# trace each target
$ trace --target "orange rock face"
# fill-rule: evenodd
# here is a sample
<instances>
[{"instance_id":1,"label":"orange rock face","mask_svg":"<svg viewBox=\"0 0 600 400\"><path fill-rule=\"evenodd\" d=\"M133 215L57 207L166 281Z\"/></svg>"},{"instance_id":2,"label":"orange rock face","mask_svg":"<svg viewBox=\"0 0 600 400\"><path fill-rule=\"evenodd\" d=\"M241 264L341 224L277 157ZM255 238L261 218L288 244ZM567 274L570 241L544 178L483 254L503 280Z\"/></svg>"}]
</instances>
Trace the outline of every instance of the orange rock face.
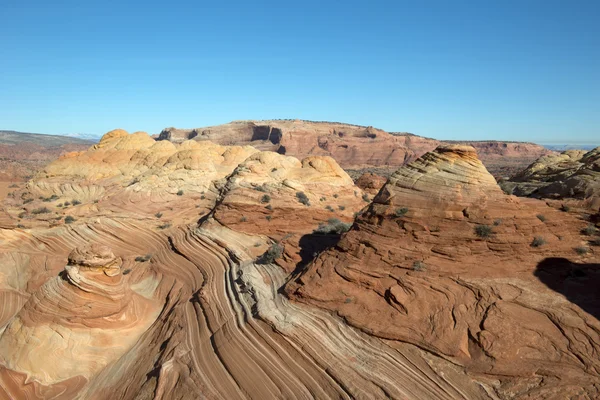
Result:
<instances>
[{"instance_id":1,"label":"orange rock face","mask_svg":"<svg viewBox=\"0 0 600 400\"><path fill-rule=\"evenodd\" d=\"M168 140L178 143L191 139L199 141L208 140L225 145L251 145L262 150L269 150L300 158L312 155L321 155L332 156L344 169L359 169L371 167L398 167L410 162L439 146L440 141L406 133L389 133L379 129L340 123L318 122L295 120L274 120L270 121L237 121L227 124L204 128L188 129L166 128L159 136L158 140ZM464 142L475 147L481 160L496 176L511 176L522 169L541 156L552 153L541 146L530 143L524 143L484 141L480 142Z\"/></svg>"},{"instance_id":2,"label":"orange rock face","mask_svg":"<svg viewBox=\"0 0 600 400\"><path fill-rule=\"evenodd\" d=\"M586 225L566 213L555 210L538 201L505 196L477 157L474 148L466 146L450 146L439 148L397 171L348 233L335 248L324 253L295 281L288 284L286 291L292 299L330 309L357 328L382 338L412 343L462 365L474 376L494 377L500 381L494 385L497 393L510 397L515 395L541 399L550 396L571 396L584 392L592 398L598 395L598 361L593 355L597 350L595 339L582 341L582 337L597 338L598 309L575 305L552 290L566 293L577 285L577 278L568 276L581 268L584 277L596 267L600 259L596 251L581 255L575 250L586 241L578 232ZM568 280L559 283L560 275Z\"/></svg>"},{"instance_id":3,"label":"orange rock face","mask_svg":"<svg viewBox=\"0 0 600 400\"><path fill-rule=\"evenodd\" d=\"M206 140L156 141L142 131L132 134L116 129L86 151L68 154L47 166L3 201L0 223L0 399L229 399L314 398L483 399L598 397L597 351L598 307L592 294L597 273L596 219L575 211L563 212L540 201L504 195L470 146L443 146L395 172L377 193L377 182L359 187L331 156L310 155L301 159L253 147L221 145ZM279 133L272 129L266 133L268 142Z\"/></svg>"}]
</instances>

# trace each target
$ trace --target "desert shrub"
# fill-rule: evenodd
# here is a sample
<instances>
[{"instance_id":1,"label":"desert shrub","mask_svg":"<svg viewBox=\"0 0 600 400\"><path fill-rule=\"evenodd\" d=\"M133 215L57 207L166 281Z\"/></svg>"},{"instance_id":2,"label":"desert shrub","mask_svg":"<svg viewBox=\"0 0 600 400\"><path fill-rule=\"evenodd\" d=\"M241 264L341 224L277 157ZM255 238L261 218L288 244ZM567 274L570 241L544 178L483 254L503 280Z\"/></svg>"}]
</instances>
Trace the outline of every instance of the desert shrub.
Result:
<instances>
[{"instance_id":1,"label":"desert shrub","mask_svg":"<svg viewBox=\"0 0 600 400\"><path fill-rule=\"evenodd\" d=\"M244 216L243 215L240 219L240 222L246 222L247 220L248 219Z\"/></svg>"},{"instance_id":2,"label":"desert shrub","mask_svg":"<svg viewBox=\"0 0 600 400\"><path fill-rule=\"evenodd\" d=\"M159 229L167 229L171 227L171 223L167 222L158 226Z\"/></svg>"},{"instance_id":3,"label":"desert shrub","mask_svg":"<svg viewBox=\"0 0 600 400\"><path fill-rule=\"evenodd\" d=\"M62 208L64 206L63 203L59 203L56 207L58 208Z\"/></svg>"},{"instance_id":4,"label":"desert shrub","mask_svg":"<svg viewBox=\"0 0 600 400\"><path fill-rule=\"evenodd\" d=\"M334 210L330 205L326 205L328 206L325 206L325 210L326 209L330 211L333 212Z\"/></svg>"},{"instance_id":5,"label":"desert shrub","mask_svg":"<svg viewBox=\"0 0 600 400\"><path fill-rule=\"evenodd\" d=\"M178 190L177 194L176 192L177 196L182 196L184 193L184 191L182 190Z\"/></svg>"},{"instance_id":6,"label":"desert shrub","mask_svg":"<svg viewBox=\"0 0 600 400\"><path fill-rule=\"evenodd\" d=\"M17 224L17 225L16 227L20 229L23 229L27 228L25 226L21 224Z\"/></svg>"},{"instance_id":7,"label":"desert shrub","mask_svg":"<svg viewBox=\"0 0 600 400\"><path fill-rule=\"evenodd\" d=\"M532 247L539 247L545 244L546 244L546 242L544 238L539 236L535 236L531 244Z\"/></svg>"},{"instance_id":8,"label":"desert shrub","mask_svg":"<svg viewBox=\"0 0 600 400\"><path fill-rule=\"evenodd\" d=\"M99 199L98 201L97 199L93 201L94 204L98 204L99 203Z\"/></svg>"},{"instance_id":9,"label":"desert shrub","mask_svg":"<svg viewBox=\"0 0 600 400\"><path fill-rule=\"evenodd\" d=\"M312 233L321 234L341 234L348 231L352 225L351 223L345 223L336 218L329 219L327 224L321 223L316 230Z\"/></svg>"},{"instance_id":10,"label":"desert shrub","mask_svg":"<svg viewBox=\"0 0 600 400\"><path fill-rule=\"evenodd\" d=\"M271 169L271 172L276 172L277 171L277 167L276 169L275 167Z\"/></svg>"},{"instance_id":11,"label":"desert shrub","mask_svg":"<svg viewBox=\"0 0 600 400\"><path fill-rule=\"evenodd\" d=\"M24 199L23 202L23 204L27 204L33 201L33 199L31 198L27 198L29 199Z\"/></svg>"},{"instance_id":12,"label":"desert shrub","mask_svg":"<svg viewBox=\"0 0 600 400\"><path fill-rule=\"evenodd\" d=\"M596 238L590 241L590 245L595 246L600 246L600 238Z\"/></svg>"},{"instance_id":13,"label":"desert shrub","mask_svg":"<svg viewBox=\"0 0 600 400\"><path fill-rule=\"evenodd\" d=\"M19 213L17 217L20 219L21 219L27 216L27 212L22 212L20 213Z\"/></svg>"},{"instance_id":14,"label":"desert shrub","mask_svg":"<svg viewBox=\"0 0 600 400\"><path fill-rule=\"evenodd\" d=\"M584 255L588 253L589 251L590 250L586 247L581 246L574 249L576 253L580 255Z\"/></svg>"},{"instance_id":15,"label":"desert shrub","mask_svg":"<svg viewBox=\"0 0 600 400\"><path fill-rule=\"evenodd\" d=\"M53 194L52 196L46 198L42 198L42 201L47 202L51 202L57 200L59 197L57 195Z\"/></svg>"},{"instance_id":16,"label":"desert shrub","mask_svg":"<svg viewBox=\"0 0 600 400\"><path fill-rule=\"evenodd\" d=\"M362 197L363 201L367 202L371 202L370 201L369 197L367 193L364 193Z\"/></svg>"},{"instance_id":17,"label":"desert shrub","mask_svg":"<svg viewBox=\"0 0 600 400\"><path fill-rule=\"evenodd\" d=\"M475 228L475 233L478 237L483 238L488 238L492 236L493 232L492 228L488 225L477 225Z\"/></svg>"},{"instance_id":18,"label":"desert shrub","mask_svg":"<svg viewBox=\"0 0 600 400\"><path fill-rule=\"evenodd\" d=\"M255 185L254 190L261 192L268 192L268 190L264 185L264 184L262 185L256 186Z\"/></svg>"},{"instance_id":19,"label":"desert shrub","mask_svg":"<svg viewBox=\"0 0 600 400\"><path fill-rule=\"evenodd\" d=\"M81 204L81 201L74 199L71 202L71 204L74 206Z\"/></svg>"},{"instance_id":20,"label":"desert shrub","mask_svg":"<svg viewBox=\"0 0 600 400\"><path fill-rule=\"evenodd\" d=\"M260 202L263 203L269 203L271 201L271 197L267 194L265 194L261 197Z\"/></svg>"},{"instance_id":21,"label":"desert shrub","mask_svg":"<svg viewBox=\"0 0 600 400\"><path fill-rule=\"evenodd\" d=\"M540 214L539 213L536 217L541 221L544 222L546 221L546 217L544 215Z\"/></svg>"},{"instance_id":22,"label":"desert shrub","mask_svg":"<svg viewBox=\"0 0 600 400\"><path fill-rule=\"evenodd\" d=\"M66 206L70 206L71 204L71 202L67 201L64 203L65 208Z\"/></svg>"},{"instance_id":23,"label":"desert shrub","mask_svg":"<svg viewBox=\"0 0 600 400\"><path fill-rule=\"evenodd\" d=\"M265 218L266 220L270 222L272 220L272 216L271 215L267 215Z\"/></svg>"},{"instance_id":24,"label":"desert shrub","mask_svg":"<svg viewBox=\"0 0 600 400\"><path fill-rule=\"evenodd\" d=\"M494 220L493 224L494 226L498 226L502 224L502 219L497 219L495 220Z\"/></svg>"},{"instance_id":25,"label":"desert shrub","mask_svg":"<svg viewBox=\"0 0 600 400\"><path fill-rule=\"evenodd\" d=\"M401 208L397 208L395 211L395 216L398 217L402 217L406 215L408 213L409 209L405 207Z\"/></svg>"},{"instance_id":26,"label":"desert shrub","mask_svg":"<svg viewBox=\"0 0 600 400\"><path fill-rule=\"evenodd\" d=\"M320 197L319 201L324 202L322 201L326 201L326 197Z\"/></svg>"},{"instance_id":27,"label":"desert shrub","mask_svg":"<svg viewBox=\"0 0 600 400\"><path fill-rule=\"evenodd\" d=\"M138 262L146 262L150 260L152 256L152 254L147 254L143 256L139 256L135 258L135 261Z\"/></svg>"},{"instance_id":28,"label":"desert shrub","mask_svg":"<svg viewBox=\"0 0 600 400\"><path fill-rule=\"evenodd\" d=\"M131 271L131 269L125 269L122 274L124 275L128 275Z\"/></svg>"},{"instance_id":29,"label":"desert shrub","mask_svg":"<svg viewBox=\"0 0 600 400\"><path fill-rule=\"evenodd\" d=\"M155 217L160 219L163 215L163 213L159 212L158 211L155 215Z\"/></svg>"},{"instance_id":30,"label":"desert shrub","mask_svg":"<svg viewBox=\"0 0 600 400\"><path fill-rule=\"evenodd\" d=\"M581 233L585 235L591 236L595 234L598 230L593 224L589 224L583 229L582 229Z\"/></svg>"},{"instance_id":31,"label":"desert shrub","mask_svg":"<svg viewBox=\"0 0 600 400\"><path fill-rule=\"evenodd\" d=\"M412 267L413 271L421 271L425 270L426 266L425 265L422 261L418 261L418 260L413 262L413 266Z\"/></svg>"},{"instance_id":32,"label":"desert shrub","mask_svg":"<svg viewBox=\"0 0 600 400\"><path fill-rule=\"evenodd\" d=\"M334 194L333 196L334 198L338 198L340 196L338 194Z\"/></svg>"},{"instance_id":33,"label":"desert shrub","mask_svg":"<svg viewBox=\"0 0 600 400\"><path fill-rule=\"evenodd\" d=\"M272 263L276 260L282 256L284 248L281 244L277 243L273 243L261 257L259 257L258 263L263 264L267 264Z\"/></svg>"},{"instance_id":34,"label":"desert shrub","mask_svg":"<svg viewBox=\"0 0 600 400\"><path fill-rule=\"evenodd\" d=\"M267 204L269 205L265 206L265 210L266 209L270 211L272 211L272 209L273 209L271 204Z\"/></svg>"},{"instance_id":35,"label":"desert shrub","mask_svg":"<svg viewBox=\"0 0 600 400\"><path fill-rule=\"evenodd\" d=\"M38 208L31 211L31 213L35 215L49 213L52 211L46 207L40 207L42 208Z\"/></svg>"},{"instance_id":36,"label":"desert shrub","mask_svg":"<svg viewBox=\"0 0 600 400\"><path fill-rule=\"evenodd\" d=\"M14 184L12 184L9 186L7 187L12 188L19 188L19 184L18 186L15 182Z\"/></svg>"},{"instance_id":37,"label":"desert shrub","mask_svg":"<svg viewBox=\"0 0 600 400\"><path fill-rule=\"evenodd\" d=\"M200 199L201 197L201 201L202 200L206 199L206 196L205 195L201 195Z\"/></svg>"},{"instance_id":38,"label":"desert shrub","mask_svg":"<svg viewBox=\"0 0 600 400\"><path fill-rule=\"evenodd\" d=\"M310 206L310 202L309 199L304 192L298 191L300 192L296 192L296 197L298 201L302 204L307 205L305 206Z\"/></svg>"},{"instance_id":39,"label":"desert shrub","mask_svg":"<svg viewBox=\"0 0 600 400\"><path fill-rule=\"evenodd\" d=\"M76 221L76 219L74 217L70 216L66 216L64 220L64 221L66 224L70 224Z\"/></svg>"},{"instance_id":40,"label":"desert shrub","mask_svg":"<svg viewBox=\"0 0 600 400\"><path fill-rule=\"evenodd\" d=\"M339 208L338 209L342 211L345 210L345 206L341 205L337 207Z\"/></svg>"},{"instance_id":41,"label":"desert shrub","mask_svg":"<svg viewBox=\"0 0 600 400\"><path fill-rule=\"evenodd\" d=\"M564 212L568 212L570 211L570 207L564 204L562 204L560 208L560 210Z\"/></svg>"}]
</instances>

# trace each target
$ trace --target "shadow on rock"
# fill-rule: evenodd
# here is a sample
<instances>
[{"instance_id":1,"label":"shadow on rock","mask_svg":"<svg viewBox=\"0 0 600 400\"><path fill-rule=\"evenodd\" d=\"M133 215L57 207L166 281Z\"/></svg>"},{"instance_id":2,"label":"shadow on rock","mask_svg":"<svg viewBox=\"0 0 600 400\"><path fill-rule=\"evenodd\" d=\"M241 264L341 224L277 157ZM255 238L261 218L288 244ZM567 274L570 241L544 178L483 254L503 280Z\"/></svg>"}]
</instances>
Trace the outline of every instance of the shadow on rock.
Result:
<instances>
[{"instance_id":1,"label":"shadow on rock","mask_svg":"<svg viewBox=\"0 0 600 400\"><path fill-rule=\"evenodd\" d=\"M600 286L600 264L596 263L586 264L582 264L574 263L565 258L547 258L539 263L534 274L547 286L551 289L562 294L570 301L575 304L588 313L600 320L600 298L597 294Z\"/></svg>"},{"instance_id":2,"label":"shadow on rock","mask_svg":"<svg viewBox=\"0 0 600 400\"><path fill-rule=\"evenodd\" d=\"M321 252L337 244L341 238L341 234L317 234L313 233L302 236L299 242L301 261L296 265L296 269L293 271L292 276L295 276L301 273L308 264Z\"/></svg>"}]
</instances>

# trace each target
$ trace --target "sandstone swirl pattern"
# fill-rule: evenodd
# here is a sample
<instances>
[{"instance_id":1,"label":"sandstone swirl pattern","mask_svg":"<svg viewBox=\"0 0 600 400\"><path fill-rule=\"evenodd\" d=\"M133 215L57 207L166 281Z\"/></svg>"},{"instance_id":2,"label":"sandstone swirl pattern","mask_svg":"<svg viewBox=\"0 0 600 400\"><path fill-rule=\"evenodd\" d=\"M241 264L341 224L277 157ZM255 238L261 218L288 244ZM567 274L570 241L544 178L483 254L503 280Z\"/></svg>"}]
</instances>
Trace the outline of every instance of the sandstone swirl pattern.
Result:
<instances>
[{"instance_id":1,"label":"sandstone swirl pattern","mask_svg":"<svg viewBox=\"0 0 600 400\"><path fill-rule=\"evenodd\" d=\"M462 399L533 398L539 393L571 394L577 386L589 399L597 382L595 332L598 322L532 278L532 265L547 255L564 255L582 240L578 231L584 223L534 200L521 201L503 194L469 147L445 147L398 171L371 202L332 158L311 156L302 160L245 146L222 146L207 142L157 143L146 134L116 130L106 135L96 147L56 160L5 203L5 217L22 227L0 229L0 294L3 305L0 322L0 398L13 399L327 399L331 398ZM306 239L319 224L333 217L350 223L357 212L362 214L339 243L306 268ZM489 222L502 217L494 238L486 241L472 238L472 224ZM285 248L277 264L255 262L276 241ZM530 238L543 233L553 250L530 250ZM411 271L413 260L424 261L427 271ZM544 211L549 219L545 224L530 213ZM394 215L399 207L410 208L400 220ZM578 261L598 260L592 252ZM503 326L518 327L512 337Z\"/></svg>"}]
</instances>

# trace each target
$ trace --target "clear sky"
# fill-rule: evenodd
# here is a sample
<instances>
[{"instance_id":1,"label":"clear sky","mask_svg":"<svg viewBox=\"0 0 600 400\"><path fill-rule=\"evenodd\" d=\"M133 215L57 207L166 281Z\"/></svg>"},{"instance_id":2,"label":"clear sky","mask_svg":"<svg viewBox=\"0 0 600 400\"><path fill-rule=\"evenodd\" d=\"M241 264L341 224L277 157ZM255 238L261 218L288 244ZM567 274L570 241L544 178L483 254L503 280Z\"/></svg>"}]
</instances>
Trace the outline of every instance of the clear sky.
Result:
<instances>
[{"instance_id":1,"label":"clear sky","mask_svg":"<svg viewBox=\"0 0 600 400\"><path fill-rule=\"evenodd\" d=\"M576 0L382 1L285 1L78 1L0 0L0 128L41 133L77 133L100 134L117 127L156 133L166 126L199 127L243 119L295 118L346 122L444 139L489 139L546 142L600 142L600 0Z\"/></svg>"}]
</instances>

